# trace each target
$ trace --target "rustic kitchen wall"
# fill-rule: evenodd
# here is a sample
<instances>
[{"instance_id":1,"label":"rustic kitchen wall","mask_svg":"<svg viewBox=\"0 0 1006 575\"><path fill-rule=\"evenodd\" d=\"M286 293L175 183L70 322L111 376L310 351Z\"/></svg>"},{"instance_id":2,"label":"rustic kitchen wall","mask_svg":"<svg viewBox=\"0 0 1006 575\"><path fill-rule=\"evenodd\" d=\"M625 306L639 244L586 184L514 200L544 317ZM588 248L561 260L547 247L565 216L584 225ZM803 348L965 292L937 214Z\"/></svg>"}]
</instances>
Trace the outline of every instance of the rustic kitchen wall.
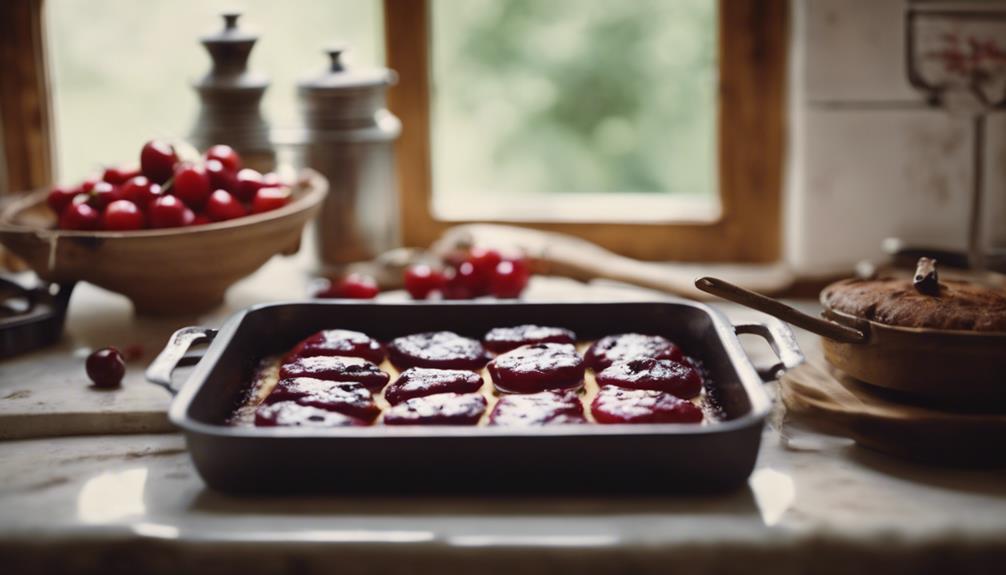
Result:
<instances>
[{"instance_id":1,"label":"rustic kitchen wall","mask_svg":"<svg viewBox=\"0 0 1006 575\"><path fill-rule=\"evenodd\" d=\"M944 110L927 107L922 96L910 86L906 77L904 39L904 0L793 0L793 53L791 77L789 169L787 185L787 259L799 274L820 275L848 271L859 259L882 259L881 240L894 236L919 243L963 249L966 245L972 169L972 123L969 117L953 117ZM986 194L985 229L989 244L1006 248L1006 113L989 116L985 157Z\"/></svg>"}]
</instances>

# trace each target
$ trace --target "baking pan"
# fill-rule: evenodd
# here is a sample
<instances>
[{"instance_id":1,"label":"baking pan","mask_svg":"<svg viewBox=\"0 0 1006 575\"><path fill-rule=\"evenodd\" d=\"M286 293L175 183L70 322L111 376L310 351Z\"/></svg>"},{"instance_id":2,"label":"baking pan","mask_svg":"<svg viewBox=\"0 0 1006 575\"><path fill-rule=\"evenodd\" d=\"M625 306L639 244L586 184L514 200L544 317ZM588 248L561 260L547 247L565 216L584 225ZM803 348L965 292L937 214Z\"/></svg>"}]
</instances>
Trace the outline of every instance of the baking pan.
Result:
<instances>
[{"instance_id":1,"label":"baking pan","mask_svg":"<svg viewBox=\"0 0 1006 575\"><path fill-rule=\"evenodd\" d=\"M726 489L744 483L754 466L770 401L762 385L780 369L793 367L803 360L792 333L783 323L732 325L716 311L697 303L678 300L638 303L555 303L445 302L390 304L333 300L271 304L251 307L232 316L219 331L189 327L177 331L147 372L147 378L177 394L170 408L170 420L183 431L196 468L208 485L221 491L290 493L370 490L383 492L564 491L665 492ZM363 331L382 341L417 332L446 329L479 339L490 327L532 323L570 327L583 341L614 333L638 331L663 335L678 343L687 354L702 360L711 382L706 389L722 408L723 418L711 424L575 425L525 429L485 427L258 428L229 426L224 423L241 402L259 358L284 352L310 333L330 327ZM756 334L768 340L781 362L759 375L741 347L736 334ZM204 356L179 390L172 383L171 372L192 344L211 340Z\"/></svg>"}]
</instances>

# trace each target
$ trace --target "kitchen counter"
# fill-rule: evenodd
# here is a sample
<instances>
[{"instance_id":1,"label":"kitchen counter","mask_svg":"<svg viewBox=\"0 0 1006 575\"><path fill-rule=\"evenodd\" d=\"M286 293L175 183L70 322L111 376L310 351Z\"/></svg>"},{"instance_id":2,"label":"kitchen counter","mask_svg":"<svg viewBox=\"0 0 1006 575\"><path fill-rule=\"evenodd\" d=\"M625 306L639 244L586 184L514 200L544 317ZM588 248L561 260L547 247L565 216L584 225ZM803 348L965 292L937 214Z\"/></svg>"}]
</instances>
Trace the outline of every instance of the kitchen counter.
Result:
<instances>
[{"instance_id":1,"label":"kitchen counter","mask_svg":"<svg viewBox=\"0 0 1006 575\"><path fill-rule=\"evenodd\" d=\"M140 362L131 368L128 400L86 389L80 368L85 350L109 343L142 343L149 359L173 328L190 323L217 324L229 311L257 301L297 297L303 293L302 260L277 260L230 292L227 307L203 318L133 321L126 301L90 286L79 286L71 307L66 336L58 346L0 364L0 397L37 385L54 397L63 385L77 400L74 411L92 416L94 429L109 428L99 435L0 441L0 559L6 572L184 573L199 569L214 573L339 572L476 570L481 573L612 572L745 572L767 565L776 573L831 572L854 569L893 572L992 570L1006 562L1006 474L1002 472L924 467L863 450L843 439L818 435L787 422L780 411L765 431L758 464L746 488L720 495L531 497L504 496L461 497L393 495L271 498L234 497L206 490L191 464L181 435L164 431L162 411L169 401L163 390L139 381ZM608 285L583 287L564 280L537 279L528 298L649 298L651 293ZM151 427L121 431L123 414L146 413ZM820 361L813 335L798 334L811 360ZM753 313L723 304L731 318L750 318ZM750 346L758 361L767 361L765 345ZM794 302L811 309L813 302Z\"/></svg>"}]
</instances>

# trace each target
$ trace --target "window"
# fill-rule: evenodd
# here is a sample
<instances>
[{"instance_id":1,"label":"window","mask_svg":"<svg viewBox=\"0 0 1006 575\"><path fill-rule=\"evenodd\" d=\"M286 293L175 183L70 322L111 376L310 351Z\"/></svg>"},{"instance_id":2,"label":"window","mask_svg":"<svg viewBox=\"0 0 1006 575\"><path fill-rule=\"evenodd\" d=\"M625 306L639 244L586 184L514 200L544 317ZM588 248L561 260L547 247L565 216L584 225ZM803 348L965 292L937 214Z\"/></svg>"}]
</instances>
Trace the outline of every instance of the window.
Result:
<instances>
[{"instance_id":1,"label":"window","mask_svg":"<svg viewBox=\"0 0 1006 575\"><path fill-rule=\"evenodd\" d=\"M404 130L398 148L405 242L426 246L450 226L463 221L517 221L536 228L571 233L630 256L656 260L765 262L777 260L780 250L783 101L787 23L786 0L692 0L677 2L536 2L520 0L454 3L444 0L384 0L388 65L398 71L401 80L390 95L391 109L403 119ZM601 35L616 37L610 50L601 49ZM662 43L678 44L681 52L670 55ZM653 132L653 123L675 134ZM643 85L665 97L640 92ZM680 117L681 108L690 108L691 116ZM603 106L590 98L604 96Z\"/></svg>"}]
</instances>

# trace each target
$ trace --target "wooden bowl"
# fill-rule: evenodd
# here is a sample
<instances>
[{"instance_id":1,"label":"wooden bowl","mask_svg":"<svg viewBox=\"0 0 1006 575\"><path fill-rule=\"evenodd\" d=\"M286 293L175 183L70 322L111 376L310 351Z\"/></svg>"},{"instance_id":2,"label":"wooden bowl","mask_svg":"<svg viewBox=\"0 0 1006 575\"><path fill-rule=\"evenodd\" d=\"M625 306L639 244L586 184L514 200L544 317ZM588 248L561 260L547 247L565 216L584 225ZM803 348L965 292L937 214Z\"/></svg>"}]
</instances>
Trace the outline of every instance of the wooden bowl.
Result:
<instances>
[{"instance_id":1,"label":"wooden bowl","mask_svg":"<svg viewBox=\"0 0 1006 575\"><path fill-rule=\"evenodd\" d=\"M104 231L87 232L54 230L55 217L46 205L46 190L30 193L10 205L0 216L0 243L25 261L42 279L53 282L85 281L129 297L138 313L158 315L187 314L205 311L222 303L226 291L232 284L254 272L275 254L291 255L298 251L304 225L315 215L328 189L327 180L317 172L305 171L293 191L293 201L280 209L228 221L193 227L116 232Z\"/></svg>"}]
</instances>

